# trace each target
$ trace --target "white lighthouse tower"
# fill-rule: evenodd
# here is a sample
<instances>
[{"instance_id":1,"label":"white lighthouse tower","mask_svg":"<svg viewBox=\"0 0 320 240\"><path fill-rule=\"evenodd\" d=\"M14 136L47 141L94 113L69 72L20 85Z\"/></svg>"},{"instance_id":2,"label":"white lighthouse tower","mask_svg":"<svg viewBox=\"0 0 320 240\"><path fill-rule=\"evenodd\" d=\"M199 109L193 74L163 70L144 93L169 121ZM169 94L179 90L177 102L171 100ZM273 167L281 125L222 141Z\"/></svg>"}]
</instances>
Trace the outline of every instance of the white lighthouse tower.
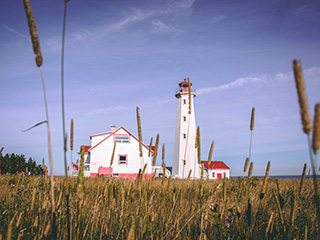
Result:
<instances>
[{"instance_id":1,"label":"white lighthouse tower","mask_svg":"<svg viewBox=\"0 0 320 240\"><path fill-rule=\"evenodd\" d=\"M194 108L193 99L196 95L196 93L192 91L191 84L190 82L191 96L191 112L189 112L189 97L188 82L185 78L184 81L180 83L175 95L178 100L178 107L177 112L176 127L174 149L173 167L172 172L172 176L176 178L187 178L191 169L191 178L200 178L201 174L201 166L198 162L197 155L197 148L195 147L196 137L196 130L195 115Z\"/></svg>"}]
</instances>

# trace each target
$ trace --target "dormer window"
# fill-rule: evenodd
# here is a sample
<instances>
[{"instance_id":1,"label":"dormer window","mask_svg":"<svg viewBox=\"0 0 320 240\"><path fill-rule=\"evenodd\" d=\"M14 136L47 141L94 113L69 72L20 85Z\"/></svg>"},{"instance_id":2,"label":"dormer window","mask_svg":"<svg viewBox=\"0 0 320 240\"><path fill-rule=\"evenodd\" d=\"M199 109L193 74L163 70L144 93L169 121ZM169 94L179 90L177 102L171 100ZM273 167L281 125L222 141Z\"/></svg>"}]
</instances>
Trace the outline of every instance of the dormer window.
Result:
<instances>
[{"instance_id":1,"label":"dormer window","mask_svg":"<svg viewBox=\"0 0 320 240\"><path fill-rule=\"evenodd\" d=\"M114 137L114 141L118 143L127 143L131 142L129 140L129 135L115 135Z\"/></svg>"}]
</instances>

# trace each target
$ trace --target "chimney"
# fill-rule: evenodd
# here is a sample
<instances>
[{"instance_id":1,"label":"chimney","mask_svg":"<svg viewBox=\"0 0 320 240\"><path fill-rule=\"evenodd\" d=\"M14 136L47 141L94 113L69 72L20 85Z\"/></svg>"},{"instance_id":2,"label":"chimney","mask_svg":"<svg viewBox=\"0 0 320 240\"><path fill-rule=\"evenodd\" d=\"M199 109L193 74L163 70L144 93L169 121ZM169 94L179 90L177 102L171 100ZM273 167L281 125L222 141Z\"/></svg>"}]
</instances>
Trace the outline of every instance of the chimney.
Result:
<instances>
[{"instance_id":1,"label":"chimney","mask_svg":"<svg viewBox=\"0 0 320 240\"><path fill-rule=\"evenodd\" d=\"M117 129L116 126L115 127L114 125L110 127L111 131L112 132L113 132Z\"/></svg>"}]
</instances>

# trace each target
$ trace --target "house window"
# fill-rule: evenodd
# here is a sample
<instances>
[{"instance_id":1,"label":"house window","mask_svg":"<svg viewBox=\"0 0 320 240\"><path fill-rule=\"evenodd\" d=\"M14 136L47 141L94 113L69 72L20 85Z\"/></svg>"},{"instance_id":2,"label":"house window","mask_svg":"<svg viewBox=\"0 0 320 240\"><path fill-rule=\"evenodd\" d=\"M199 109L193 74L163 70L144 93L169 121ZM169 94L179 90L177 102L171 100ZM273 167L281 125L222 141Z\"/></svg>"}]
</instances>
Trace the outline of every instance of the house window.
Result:
<instances>
[{"instance_id":1,"label":"house window","mask_svg":"<svg viewBox=\"0 0 320 240\"><path fill-rule=\"evenodd\" d=\"M186 116L183 116L183 121L186 122Z\"/></svg>"},{"instance_id":2,"label":"house window","mask_svg":"<svg viewBox=\"0 0 320 240\"><path fill-rule=\"evenodd\" d=\"M119 175L119 173L113 173L113 177L118 177Z\"/></svg>"},{"instance_id":3,"label":"house window","mask_svg":"<svg viewBox=\"0 0 320 240\"><path fill-rule=\"evenodd\" d=\"M186 104L186 99L183 99L183 104Z\"/></svg>"},{"instance_id":4,"label":"house window","mask_svg":"<svg viewBox=\"0 0 320 240\"><path fill-rule=\"evenodd\" d=\"M186 135L187 134L183 133L183 139L186 139Z\"/></svg>"},{"instance_id":5,"label":"house window","mask_svg":"<svg viewBox=\"0 0 320 240\"><path fill-rule=\"evenodd\" d=\"M90 157L88 155L85 159L84 163L86 164L90 164Z\"/></svg>"},{"instance_id":6,"label":"house window","mask_svg":"<svg viewBox=\"0 0 320 240\"><path fill-rule=\"evenodd\" d=\"M225 179L226 177L226 173L224 171L223 175Z\"/></svg>"},{"instance_id":7,"label":"house window","mask_svg":"<svg viewBox=\"0 0 320 240\"><path fill-rule=\"evenodd\" d=\"M129 143L129 135L115 135L114 140L115 142L120 143Z\"/></svg>"},{"instance_id":8,"label":"house window","mask_svg":"<svg viewBox=\"0 0 320 240\"><path fill-rule=\"evenodd\" d=\"M119 165L127 165L127 155L119 155Z\"/></svg>"},{"instance_id":9,"label":"house window","mask_svg":"<svg viewBox=\"0 0 320 240\"><path fill-rule=\"evenodd\" d=\"M212 177L215 178L215 172L212 172Z\"/></svg>"},{"instance_id":10,"label":"house window","mask_svg":"<svg viewBox=\"0 0 320 240\"><path fill-rule=\"evenodd\" d=\"M90 171L90 165L84 165L84 171Z\"/></svg>"}]
</instances>

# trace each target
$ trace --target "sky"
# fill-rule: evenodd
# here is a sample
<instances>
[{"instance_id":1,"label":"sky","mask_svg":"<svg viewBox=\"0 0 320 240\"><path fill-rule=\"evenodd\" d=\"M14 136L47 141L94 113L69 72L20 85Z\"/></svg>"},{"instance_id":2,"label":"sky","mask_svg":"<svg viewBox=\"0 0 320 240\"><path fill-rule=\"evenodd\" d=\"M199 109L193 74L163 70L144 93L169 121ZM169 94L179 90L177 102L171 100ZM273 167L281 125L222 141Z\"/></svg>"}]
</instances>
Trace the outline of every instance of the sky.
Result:
<instances>
[{"instance_id":1,"label":"sky","mask_svg":"<svg viewBox=\"0 0 320 240\"><path fill-rule=\"evenodd\" d=\"M271 161L270 175L301 175L304 162L310 167L307 138L302 129L298 103L292 69L292 59L299 59L303 69L311 119L314 114L314 105L320 101L320 2L315 0L242 0L100 0L94 1L72 0L67 3L67 16L65 54L65 108L66 130L70 132L70 120L74 118L74 152L67 151L68 163L75 160L81 145L90 145L90 135L110 131L110 125L123 126L137 136L136 105L140 108L143 142L149 145L150 139L160 133L160 144L166 145L165 160L168 166L172 166L177 103L175 92L180 82L189 77L197 94L194 100L197 126L201 128L201 160L207 160L211 141L215 141L213 160L224 161L231 169L231 176L243 176L244 162L249 153L251 108L255 107L255 123L252 135L252 148L251 159L254 163L253 176L264 175L267 163ZM48 166L47 138L45 124L26 132L21 131L46 119L40 73L36 66L26 18L22 1L1 1L0 16L0 147L4 147L3 154L9 153L22 154L40 164L43 157ZM35 20L43 57L43 71L48 103L55 175L64 175L62 116L61 111L61 49L64 0L30 0Z\"/></svg>"}]
</instances>

